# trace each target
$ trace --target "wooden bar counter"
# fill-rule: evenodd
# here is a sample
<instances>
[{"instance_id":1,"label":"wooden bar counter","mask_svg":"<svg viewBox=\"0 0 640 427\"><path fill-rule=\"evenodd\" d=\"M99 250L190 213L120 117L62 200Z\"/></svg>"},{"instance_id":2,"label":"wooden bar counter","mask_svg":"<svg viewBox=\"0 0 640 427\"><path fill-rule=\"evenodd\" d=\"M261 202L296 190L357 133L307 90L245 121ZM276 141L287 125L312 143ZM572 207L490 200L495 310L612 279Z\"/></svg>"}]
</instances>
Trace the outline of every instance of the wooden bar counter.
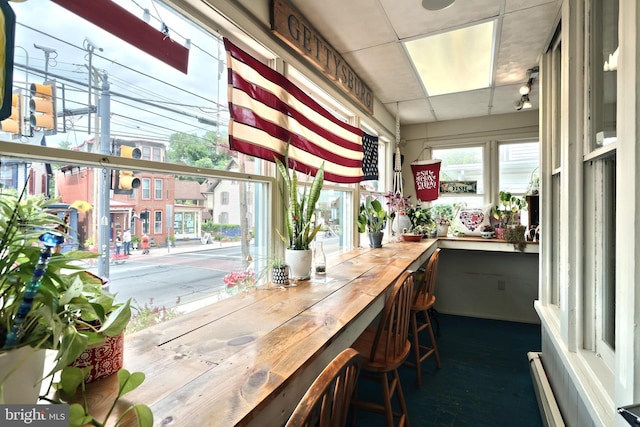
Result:
<instances>
[{"instance_id":1,"label":"wooden bar counter","mask_svg":"<svg viewBox=\"0 0 640 427\"><path fill-rule=\"evenodd\" d=\"M387 243L380 249L359 249L328 258L326 276L318 276L292 287L268 289L254 289L136 333L126 338L124 367L130 371L143 371L147 378L139 389L125 396L128 402L144 403L150 406L154 414L154 426L282 426L299 400L313 380L332 358L351 344L382 310L386 292L404 270L417 268L426 261L437 246L436 239L427 239L420 242ZM99 413L112 398L117 382L114 376L88 386L91 410Z\"/></svg>"}]
</instances>

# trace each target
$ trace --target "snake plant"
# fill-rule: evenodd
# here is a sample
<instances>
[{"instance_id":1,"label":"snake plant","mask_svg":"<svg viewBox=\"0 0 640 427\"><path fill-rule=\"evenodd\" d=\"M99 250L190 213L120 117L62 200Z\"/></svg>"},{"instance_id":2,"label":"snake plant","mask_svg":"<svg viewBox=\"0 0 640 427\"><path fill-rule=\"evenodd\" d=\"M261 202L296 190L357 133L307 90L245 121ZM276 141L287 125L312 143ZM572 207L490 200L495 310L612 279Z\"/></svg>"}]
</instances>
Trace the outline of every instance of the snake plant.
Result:
<instances>
[{"instance_id":1,"label":"snake plant","mask_svg":"<svg viewBox=\"0 0 640 427\"><path fill-rule=\"evenodd\" d=\"M296 172L289 169L283 162L276 158L275 161L278 169L283 178L284 188L280 190L285 204L286 212L286 235L283 235L278 229L278 233L288 249L297 250L308 250L310 244L321 227L314 222L314 214L323 184L324 180L324 162L318 170L312 182L310 187L304 186L302 193L301 195L298 188L298 180ZM288 158L285 159L288 165Z\"/></svg>"}]
</instances>

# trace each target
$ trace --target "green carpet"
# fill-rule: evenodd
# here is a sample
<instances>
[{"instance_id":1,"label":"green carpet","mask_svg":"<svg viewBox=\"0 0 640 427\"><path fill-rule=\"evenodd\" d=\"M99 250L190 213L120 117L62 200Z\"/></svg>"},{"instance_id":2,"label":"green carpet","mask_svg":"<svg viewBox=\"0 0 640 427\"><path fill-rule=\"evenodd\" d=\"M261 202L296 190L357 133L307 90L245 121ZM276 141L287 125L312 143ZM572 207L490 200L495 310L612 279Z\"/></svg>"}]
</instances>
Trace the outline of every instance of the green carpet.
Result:
<instances>
[{"instance_id":1,"label":"green carpet","mask_svg":"<svg viewBox=\"0 0 640 427\"><path fill-rule=\"evenodd\" d=\"M437 314L441 332L437 339L443 368L437 369L434 357L423 362L423 387L418 390L414 367L403 366L400 370L401 381L407 403L411 427L434 426L452 426L497 427L501 426L538 427L542 426L529 368L527 352L540 350L540 325L529 324ZM386 425L384 416L357 410L355 426L377 427ZM359 396L378 400L381 391L378 383L363 378L359 385ZM421 333L420 342L429 343L427 330Z\"/></svg>"}]
</instances>

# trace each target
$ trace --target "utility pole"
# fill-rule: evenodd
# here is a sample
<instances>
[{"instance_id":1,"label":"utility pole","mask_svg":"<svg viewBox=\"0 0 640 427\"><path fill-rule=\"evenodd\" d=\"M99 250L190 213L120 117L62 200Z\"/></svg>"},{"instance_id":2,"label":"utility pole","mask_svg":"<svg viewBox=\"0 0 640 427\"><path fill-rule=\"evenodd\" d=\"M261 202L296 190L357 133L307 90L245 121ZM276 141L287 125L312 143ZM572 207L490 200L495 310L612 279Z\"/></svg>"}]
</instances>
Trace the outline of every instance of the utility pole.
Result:
<instances>
[{"instance_id":1,"label":"utility pole","mask_svg":"<svg viewBox=\"0 0 640 427\"><path fill-rule=\"evenodd\" d=\"M99 232L98 247L101 255L99 259L98 270L99 277L109 277L110 243L109 235L110 221L110 208L111 168L104 167L101 169L102 175L97 180L98 186L97 197L98 205L98 218L99 222L98 227ZM101 154L110 154L111 150L110 143L110 86L108 82L108 75L104 71L102 82L102 90L99 105L98 113L101 119L100 150Z\"/></svg>"}]
</instances>

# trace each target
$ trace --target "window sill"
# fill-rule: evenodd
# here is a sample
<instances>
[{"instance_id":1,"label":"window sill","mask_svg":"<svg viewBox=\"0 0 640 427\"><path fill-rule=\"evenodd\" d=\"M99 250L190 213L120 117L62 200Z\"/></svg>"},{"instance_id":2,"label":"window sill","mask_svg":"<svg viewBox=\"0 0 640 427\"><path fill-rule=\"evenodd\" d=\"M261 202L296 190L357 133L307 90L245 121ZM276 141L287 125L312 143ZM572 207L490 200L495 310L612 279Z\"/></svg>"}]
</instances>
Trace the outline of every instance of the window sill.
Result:
<instances>
[{"instance_id":1,"label":"window sill","mask_svg":"<svg viewBox=\"0 0 640 427\"><path fill-rule=\"evenodd\" d=\"M503 240L493 239L486 239L479 237L443 237L438 239L438 248L449 249L478 250L483 251L506 252L520 252L514 248L514 245ZM523 253L539 253L539 242L527 242Z\"/></svg>"}]
</instances>

